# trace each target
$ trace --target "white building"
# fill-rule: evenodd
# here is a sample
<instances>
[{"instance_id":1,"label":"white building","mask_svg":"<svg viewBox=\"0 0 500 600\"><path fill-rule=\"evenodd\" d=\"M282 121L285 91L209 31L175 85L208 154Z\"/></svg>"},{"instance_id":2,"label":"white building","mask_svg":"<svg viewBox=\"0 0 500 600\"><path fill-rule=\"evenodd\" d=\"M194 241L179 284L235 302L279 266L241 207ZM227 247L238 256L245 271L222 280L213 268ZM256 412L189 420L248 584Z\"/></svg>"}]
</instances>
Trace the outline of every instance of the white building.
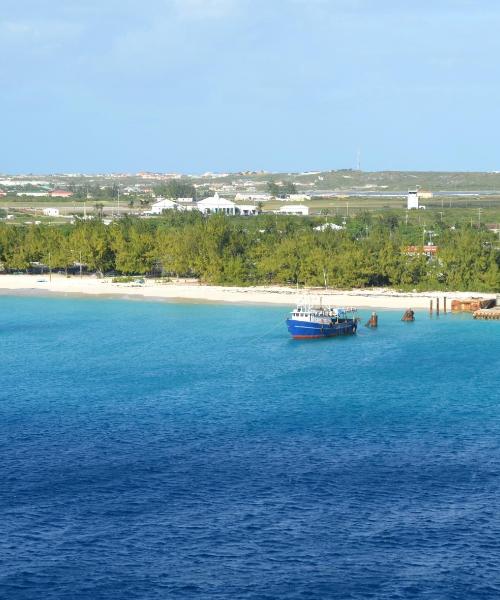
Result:
<instances>
[{"instance_id":1,"label":"white building","mask_svg":"<svg viewBox=\"0 0 500 600\"><path fill-rule=\"evenodd\" d=\"M408 210L413 209L419 209L419 195L418 190L410 190L408 191L407 202L407 208Z\"/></svg>"},{"instance_id":2,"label":"white building","mask_svg":"<svg viewBox=\"0 0 500 600\"><path fill-rule=\"evenodd\" d=\"M291 194L287 196L286 200L288 201L292 201L301 202L308 201L312 198L309 195L305 194Z\"/></svg>"},{"instance_id":3,"label":"white building","mask_svg":"<svg viewBox=\"0 0 500 600\"><path fill-rule=\"evenodd\" d=\"M198 202L197 205L198 210L204 214L214 214L219 213L229 215L237 214L237 207L235 203L229 200L219 197L217 191L212 197L208 197Z\"/></svg>"},{"instance_id":4,"label":"white building","mask_svg":"<svg viewBox=\"0 0 500 600\"><path fill-rule=\"evenodd\" d=\"M302 205L290 205L286 206L281 206L277 212L281 214L294 215L298 215L307 216L309 213L309 207Z\"/></svg>"},{"instance_id":5,"label":"white building","mask_svg":"<svg viewBox=\"0 0 500 600\"><path fill-rule=\"evenodd\" d=\"M60 216L60 212L58 208L46 207L48 208L43 208L43 215L53 217L58 217Z\"/></svg>"},{"instance_id":6,"label":"white building","mask_svg":"<svg viewBox=\"0 0 500 600\"><path fill-rule=\"evenodd\" d=\"M49 193L49 196L54 197L67 198L73 196L73 194L71 191L56 189Z\"/></svg>"},{"instance_id":7,"label":"white building","mask_svg":"<svg viewBox=\"0 0 500 600\"><path fill-rule=\"evenodd\" d=\"M245 193L237 193L235 197L235 201L245 201L262 202L266 202L271 200L271 194Z\"/></svg>"},{"instance_id":8,"label":"white building","mask_svg":"<svg viewBox=\"0 0 500 600\"><path fill-rule=\"evenodd\" d=\"M164 211L174 209L182 209L177 203L172 200L168 199L160 198L152 205L150 211L147 211L151 214L157 215L161 215Z\"/></svg>"},{"instance_id":9,"label":"white building","mask_svg":"<svg viewBox=\"0 0 500 600\"><path fill-rule=\"evenodd\" d=\"M257 206L253 205L238 205L234 208L236 208L236 214L244 215L245 216L256 215L258 214L258 210Z\"/></svg>"},{"instance_id":10,"label":"white building","mask_svg":"<svg viewBox=\"0 0 500 600\"><path fill-rule=\"evenodd\" d=\"M23 197L23 196L30 197L44 197L48 196L48 192L17 192L16 196Z\"/></svg>"}]
</instances>

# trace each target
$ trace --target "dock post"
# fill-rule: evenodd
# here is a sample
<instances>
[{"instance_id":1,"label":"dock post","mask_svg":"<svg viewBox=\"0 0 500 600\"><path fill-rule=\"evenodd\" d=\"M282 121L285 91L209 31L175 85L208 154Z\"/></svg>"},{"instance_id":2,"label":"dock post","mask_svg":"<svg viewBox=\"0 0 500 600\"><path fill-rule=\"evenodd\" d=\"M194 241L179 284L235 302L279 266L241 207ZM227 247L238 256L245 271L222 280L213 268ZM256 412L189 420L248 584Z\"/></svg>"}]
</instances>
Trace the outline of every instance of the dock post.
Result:
<instances>
[{"instance_id":1,"label":"dock post","mask_svg":"<svg viewBox=\"0 0 500 600\"><path fill-rule=\"evenodd\" d=\"M410 308L406 310L401 319L401 321L409 322L413 322L415 319L414 315L414 311Z\"/></svg>"},{"instance_id":2,"label":"dock post","mask_svg":"<svg viewBox=\"0 0 500 600\"><path fill-rule=\"evenodd\" d=\"M429 313L431 317L433 313L433 301L434 300L430 299L430 304Z\"/></svg>"},{"instance_id":3,"label":"dock post","mask_svg":"<svg viewBox=\"0 0 500 600\"><path fill-rule=\"evenodd\" d=\"M447 310L447 308L446 303L447 305L447 299L445 295L443 298L443 313L446 314Z\"/></svg>"},{"instance_id":4,"label":"dock post","mask_svg":"<svg viewBox=\"0 0 500 600\"><path fill-rule=\"evenodd\" d=\"M436 315L439 316L440 310L440 300L438 297L436 300Z\"/></svg>"}]
</instances>

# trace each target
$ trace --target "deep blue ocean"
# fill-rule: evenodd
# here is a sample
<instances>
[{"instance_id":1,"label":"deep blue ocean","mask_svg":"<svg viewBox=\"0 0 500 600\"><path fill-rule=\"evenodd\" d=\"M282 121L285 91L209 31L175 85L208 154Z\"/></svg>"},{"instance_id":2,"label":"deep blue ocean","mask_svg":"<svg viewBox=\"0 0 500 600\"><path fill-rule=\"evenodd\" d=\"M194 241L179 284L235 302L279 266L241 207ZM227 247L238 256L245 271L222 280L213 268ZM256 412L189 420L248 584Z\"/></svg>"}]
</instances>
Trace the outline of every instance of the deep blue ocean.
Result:
<instances>
[{"instance_id":1,"label":"deep blue ocean","mask_svg":"<svg viewBox=\"0 0 500 600\"><path fill-rule=\"evenodd\" d=\"M291 341L284 325L287 308L83 299L18 297L0 297L0 598L5 599L331 599L455 599L500 598L500 322L476 322L464 315L429 316L417 311L415 323L401 323L401 312L379 311L379 329L360 328L357 336L315 341ZM361 311L363 323L370 311Z\"/></svg>"}]
</instances>

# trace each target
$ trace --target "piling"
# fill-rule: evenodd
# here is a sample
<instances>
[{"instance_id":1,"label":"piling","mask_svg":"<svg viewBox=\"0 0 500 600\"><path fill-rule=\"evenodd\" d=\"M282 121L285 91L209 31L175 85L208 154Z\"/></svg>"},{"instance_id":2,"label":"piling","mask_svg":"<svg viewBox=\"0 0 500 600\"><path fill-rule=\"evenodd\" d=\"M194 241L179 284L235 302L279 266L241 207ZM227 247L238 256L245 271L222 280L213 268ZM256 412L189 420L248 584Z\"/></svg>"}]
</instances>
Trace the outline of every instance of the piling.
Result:
<instances>
[{"instance_id":1,"label":"piling","mask_svg":"<svg viewBox=\"0 0 500 600\"><path fill-rule=\"evenodd\" d=\"M433 311L433 301L434 300L430 299L430 304L429 313L432 317Z\"/></svg>"},{"instance_id":2,"label":"piling","mask_svg":"<svg viewBox=\"0 0 500 600\"><path fill-rule=\"evenodd\" d=\"M436 315L439 316L440 312L440 300L438 297L436 300Z\"/></svg>"},{"instance_id":3,"label":"piling","mask_svg":"<svg viewBox=\"0 0 500 600\"><path fill-rule=\"evenodd\" d=\"M371 316L366 325L367 327L376 328L377 328L378 324L378 316L376 312L372 312Z\"/></svg>"},{"instance_id":4,"label":"piling","mask_svg":"<svg viewBox=\"0 0 500 600\"><path fill-rule=\"evenodd\" d=\"M446 314L447 310L447 305L446 307L447 301L446 295L444 298L443 296L443 313Z\"/></svg>"},{"instance_id":5,"label":"piling","mask_svg":"<svg viewBox=\"0 0 500 600\"><path fill-rule=\"evenodd\" d=\"M415 320L414 313L414 311L410 308L406 310L401 319L401 321L412 322Z\"/></svg>"}]
</instances>

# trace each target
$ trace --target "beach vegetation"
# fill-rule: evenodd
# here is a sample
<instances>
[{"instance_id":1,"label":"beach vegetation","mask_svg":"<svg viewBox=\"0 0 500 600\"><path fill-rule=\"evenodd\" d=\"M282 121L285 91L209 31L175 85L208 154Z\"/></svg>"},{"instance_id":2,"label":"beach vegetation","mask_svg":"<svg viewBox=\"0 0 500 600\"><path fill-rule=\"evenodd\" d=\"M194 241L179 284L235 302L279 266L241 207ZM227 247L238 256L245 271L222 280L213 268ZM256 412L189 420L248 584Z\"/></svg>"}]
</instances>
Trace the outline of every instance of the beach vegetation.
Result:
<instances>
[{"instance_id":1,"label":"beach vegetation","mask_svg":"<svg viewBox=\"0 0 500 600\"><path fill-rule=\"evenodd\" d=\"M395 214L377 215L362 213L347 221L336 219L343 229L315 229L325 218L301 218L267 214L250 219L214 215L207 218L196 212L171 211L155 220L126 217L107 226L99 219L77 222L57 227L48 224L11 226L0 222L0 261L8 272L27 270L36 262L56 270L67 271L82 263L86 272L102 274L112 272L119 276L192 277L208 284L231 285L266 285L271 284L319 287L354 288L387 286L405 290L472 290L490 292L500 292L500 250L497 236L486 229L464 223L449 228L439 222L431 224L436 252L426 256L423 246L428 243L429 232Z\"/></svg>"}]
</instances>

